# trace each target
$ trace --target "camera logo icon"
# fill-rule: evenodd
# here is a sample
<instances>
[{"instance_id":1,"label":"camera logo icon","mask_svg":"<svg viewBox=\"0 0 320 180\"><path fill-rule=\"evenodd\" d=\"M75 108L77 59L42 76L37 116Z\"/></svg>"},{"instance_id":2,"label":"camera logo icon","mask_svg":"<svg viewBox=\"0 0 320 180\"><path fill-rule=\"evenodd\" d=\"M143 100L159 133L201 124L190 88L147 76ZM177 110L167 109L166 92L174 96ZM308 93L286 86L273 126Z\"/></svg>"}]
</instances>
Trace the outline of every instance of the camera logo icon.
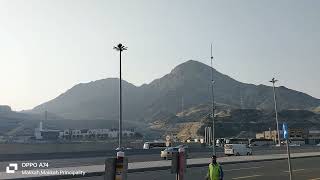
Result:
<instances>
[{"instance_id":1,"label":"camera logo icon","mask_svg":"<svg viewBox=\"0 0 320 180\"><path fill-rule=\"evenodd\" d=\"M16 170L17 172L18 168L18 164L16 163L10 163L9 166L6 167L6 173L12 174L15 173Z\"/></svg>"}]
</instances>

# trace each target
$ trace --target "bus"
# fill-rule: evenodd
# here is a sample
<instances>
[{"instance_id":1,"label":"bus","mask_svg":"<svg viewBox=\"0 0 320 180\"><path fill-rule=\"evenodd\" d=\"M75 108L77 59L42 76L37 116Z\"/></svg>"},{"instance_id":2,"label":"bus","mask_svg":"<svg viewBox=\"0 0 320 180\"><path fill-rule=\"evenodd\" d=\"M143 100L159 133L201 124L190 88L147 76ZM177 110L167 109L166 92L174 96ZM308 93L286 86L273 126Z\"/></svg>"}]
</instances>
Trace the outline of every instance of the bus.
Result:
<instances>
[{"instance_id":1,"label":"bus","mask_svg":"<svg viewBox=\"0 0 320 180\"><path fill-rule=\"evenodd\" d=\"M249 144L251 147L256 146L268 146L273 145L275 144L274 140L270 139L249 139Z\"/></svg>"},{"instance_id":2,"label":"bus","mask_svg":"<svg viewBox=\"0 0 320 180\"><path fill-rule=\"evenodd\" d=\"M238 156L248 155L252 155L252 149L247 145L249 144L225 144L224 149L224 151L225 155L229 156L233 155Z\"/></svg>"},{"instance_id":3,"label":"bus","mask_svg":"<svg viewBox=\"0 0 320 180\"><path fill-rule=\"evenodd\" d=\"M225 139L225 144L245 144L249 145L249 139L241 138L228 138L230 139Z\"/></svg>"},{"instance_id":4,"label":"bus","mask_svg":"<svg viewBox=\"0 0 320 180\"><path fill-rule=\"evenodd\" d=\"M145 142L143 146L143 149L149 149L162 148L166 148L167 146L166 147L166 142Z\"/></svg>"}]
</instances>

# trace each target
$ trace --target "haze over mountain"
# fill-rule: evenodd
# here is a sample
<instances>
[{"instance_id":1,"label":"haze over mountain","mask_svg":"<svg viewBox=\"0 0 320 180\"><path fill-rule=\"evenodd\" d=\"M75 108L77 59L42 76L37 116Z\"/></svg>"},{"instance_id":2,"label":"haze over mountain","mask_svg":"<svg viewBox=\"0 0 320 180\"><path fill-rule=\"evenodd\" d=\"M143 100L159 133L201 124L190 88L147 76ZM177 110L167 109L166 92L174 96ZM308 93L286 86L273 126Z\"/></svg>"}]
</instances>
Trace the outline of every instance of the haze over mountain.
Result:
<instances>
[{"instance_id":1,"label":"haze over mountain","mask_svg":"<svg viewBox=\"0 0 320 180\"><path fill-rule=\"evenodd\" d=\"M185 108L189 108L201 104L209 104L211 100L210 91L211 93L211 67L196 61L191 60L177 66L168 74L147 84L138 87L123 80L123 111L125 120L135 120L139 121L144 120L149 121L153 120L153 116L161 112L177 114ZM67 119L84 119L88 120L97 119L115 120L118 119L119 95L119 79L113 78L109 78L86 83L78 84L56 98L50 101L35 107L29 112L36 113L40 113L46 110L57 115ZM261 85L248 84L239 82L213 69L215 99L216 103L230 109L238 109L236 108L251 109L272 110L274 106L273 103L273 94L272 87ZM320 100L310 96L304 93L289 89L283 86L276 88L279 110L288 109L297 109L310 110L320 106Z\"/></svg>"}]
</instances>

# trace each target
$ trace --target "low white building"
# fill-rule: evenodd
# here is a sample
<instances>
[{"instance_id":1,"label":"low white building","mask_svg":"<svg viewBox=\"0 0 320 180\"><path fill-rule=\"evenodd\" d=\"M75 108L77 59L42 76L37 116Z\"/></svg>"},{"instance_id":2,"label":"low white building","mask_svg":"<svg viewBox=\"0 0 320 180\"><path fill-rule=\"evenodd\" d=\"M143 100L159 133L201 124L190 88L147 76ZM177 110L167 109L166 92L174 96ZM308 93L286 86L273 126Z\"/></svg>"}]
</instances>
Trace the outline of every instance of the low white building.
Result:
<instances>
[{"instance_id":1,"label":"low white building","mask_svg":"<svg viewBox=\"0 0 320 180\"><path fill-rule=\"evenodd\" d=\"M60 136L63 138L68 139L81 139L86 138L84 139L97 138L117 138L118 136L118 130L114 129L80 129L82 130L74 129L67 129L62 132ZM122 133L124 137L131 137L135 135L135 131L125 130Z\"/></svg>"},{"instance_id":2,"label":"low white building","mask_svg":"<svg viewBox=\"0 0 320 180\"><path fill-rule=\"evenodd\" d=\"M35 128L35 132L34 133L35 139L39 140L46 139L52 139L50 140L62 138L63 139L96 139L96 138L100 139L113 138L117 138L118 136L118 130L116 129L66 129L62 131L58 130L55 130L43 129L43 125L41 121L38 128ZM122 134L123 134L124 137L131 137L135 135L135 132L132 130L123 130Z\"/></svg>"}]
</instances>

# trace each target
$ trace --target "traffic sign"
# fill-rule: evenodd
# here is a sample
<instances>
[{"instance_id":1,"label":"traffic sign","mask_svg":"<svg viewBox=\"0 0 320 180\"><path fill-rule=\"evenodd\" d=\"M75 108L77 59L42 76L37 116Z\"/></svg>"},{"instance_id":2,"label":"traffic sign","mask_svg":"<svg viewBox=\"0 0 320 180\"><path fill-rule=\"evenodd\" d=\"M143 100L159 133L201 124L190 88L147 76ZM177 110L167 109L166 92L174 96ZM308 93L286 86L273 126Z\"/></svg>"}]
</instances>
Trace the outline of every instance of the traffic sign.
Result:
<instances>
[{"instance_id":1,"label":"traffic sign","mask_svg":"<svg viewBox=\"0 0 320 180\"><path fill-rule=\"evenodd\" d=\"M283 135L284 139L288 140L289 138L288 127L287 123L283 123Z\"/></svg>"}]
</instances>

